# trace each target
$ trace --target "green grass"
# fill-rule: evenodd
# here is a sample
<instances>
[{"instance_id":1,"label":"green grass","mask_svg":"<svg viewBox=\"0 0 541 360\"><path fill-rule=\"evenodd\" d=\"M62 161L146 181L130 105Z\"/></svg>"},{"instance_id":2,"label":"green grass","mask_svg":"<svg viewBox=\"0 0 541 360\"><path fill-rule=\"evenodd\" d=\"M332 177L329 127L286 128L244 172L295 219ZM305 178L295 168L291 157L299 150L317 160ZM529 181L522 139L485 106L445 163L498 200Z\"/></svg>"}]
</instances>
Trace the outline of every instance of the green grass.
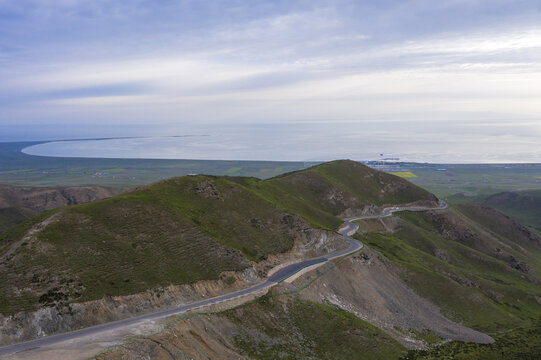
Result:
<instances>
[{"instance_id":1,"label":"green grass","mask_svg":"<svg viewBox=\"0 0 541 360\"><path fill-rule=\"evenodd\" d=\"M453 202L473 201L497 193L505 191L530 190L541 190L541 182L537 177L541 171L541 164L448 164L444 165L430 164L403 163L389 171L411 171L418 177L408 179L413 183L426 189L438 196ZM435 171L440 168L445 168L447 171ZM460 196L453 196L460 193Z\"/></svg>"},{"instance_id":2,"label":"green grass","mask_svg":"<svg viewBox=\"0 0 541 360\"><path fill-rule=\"evenodd\" d=\"M495 238L482 235L476 229L468 228L473 235L462 242L443 238L436 229L428 214L418 213L400 213L400 217L404 222L402 229L393 234L381 233L371 233L359 238L364 242L384 255L403 269L401 273L403 280L421 296L435 303L447 317L478 330L494 334L502 330L524 325L541 316L541 309L534 298L541 295L541 286L529 280L519 271L514 269L503 260L495 257L489 250L501 245L503 240L511 245L515 240L515 236L507 234L510 238L501 237ZM537 259L541 258L540 248L529 247L527 251L521 252L505 248L517 258L535 267ZM451 222L460 220L460 215L454 216L451 211ZM434 254L444 252L444 261Z\"/></svg>"},{"instance_id":3,"label":"green grass","mask_svg":"<svg viewBox=\"0 0 541 360\"><path fill-rule=\"evenodd\" d=\"M15 174L29 172L34 171L34 169L19 169L15 170L10 170L0 171L0 174Z\"/></svg>"},{"instance_id":4,"label":"green grass","mask_svg":"<svg viewBox=\"0 0 541 360\"><path fill-rule=\"evenodd\" d=\"M0 208L0 233L4 232L27 219L32 216L36 215L37 212L29 209L20 208L12 207L6 208Z\"/></svg>"},{"instance_id":5,"label":"green grass","mask_svg":"<svg viewBox=\"0 0 541 360\"><path fill-rule=\"evenodd\" d=\"M309 221L313 226L328 229L336 229L342 222L337 216L348 208L359 208L371 204L382 205L389 204L406 203L418 200L436 200L433 195L401 178L377 171L353 161L333 161L304 170L282 175L263 182L252 180L246 184L257 190L261 195L292 213L299 214Z\"/></svg>"},{"instance_id":6,"label":"green grass","mask_svg":"<svg viewBox=\"0 0 541 360\"><path fill-rule=\"evenodd\" d=\"M121 168L113 168L111 169L105 169L102 171L107 172L124 172L128 170Z\"/></svg>"},{"instance_id":7,"label":"green grass","mask_svg":"<svg viewBox=\"0 0 541 360\"><path fill-rule=\"evenodd\" d=\"M13 260L6 264L0 275L0 300L2 314L34 309L38 305L52 305L54 299L47 297L51 290L58 294L62 303L97 299L107 295L124 295L171 284L189 283L199 280L216 278L223 270L241 270L249 265L240 255L216 243L179 219L155 206L148 206L152 199L144 199L139 195L137 199L123 199L121 207L110 204L106 206L98 203L91 207L74 207L65 212L62 222L52 224L38 235L44 251L38 252L26 246L21 247ZM33 290L14 294L12 288L13 284Z\"/></svg>"},{"instance_id":8,"label":"green grass","mask_svg":"<svg viewBox=\"0 0 541 360\"><path fill-rule=\"evenodd\" d=\"M189 218L198 229L217 241L231 248L239 250L247 257L254 260L263 260L268 254L288 251L293 245L293 235L288 233L285 224L281 223L280 213L273 204L252 191L226 178L210 178L203 176L195 176L169 180L155 185L149 190L151 197L159 200L163 206L183 218ZM209 196L198 194L196 188L208 186Z\"/></svg>"},{"instance_id":9,"label":"green grass","mask_svg":"<svg viewBox=\"0 0 541 360\"><path fill-rule=\"evenodd\" d=\"M471 360L535 360L541 358L541 324L538 320L533 326L524 328L518 328L495 337L496 341L492 344L481 344L458 342L453 342L444 344L426 351L409 351L407 355L403 356L400 360L434 360L438 359Z\"/></svg>"},{"instance_id":10,"label":"green grass","mask_svg":"<svg viewBox=\"0 0 541 360\"><path fill-rule=\"evenodd\" d=\"M307 226L303 219L313 226L335 230L343 221L337 216L348 207L361 207L370 203L402 202L418 198L433 198L430 194L399 178L386 174L382 174L352 161L342 161L327 164L264 181L255 178L206 176L202 175L175 178L105 200L57 209L58 219L36 234L38 243L19 247L0 273L0 312L8 314L56 302L84 301L98 299L106 295L123 295L143 291L149 288L218 278L221 271L240 270L250 265L247 260L260 261L272 254L282 253L292 248L295 240ZM20 239L33 222L18 225L0 236L0 244L8 245ZM399 194L387 189L389 184L400 188Z\"/></svg>"},{"instance_id":11,"label":"green grass","mask_svg":"<svg viewBox=\"0 0 541 360\"><path fill-rule=\"evenodd\" d=\"M380 330L350 313L330 305L301 300L297 298L290 299L284 304L280 299L264 297L260 300L238 309L228 311L222 314L237 325L240 333L235 336L235 345L246 355L255 359L396 359L404 352L405 348Z\"/></svg>"},{"instance_id":12,"label":"green grass","mask_svg":"<svg viewBox=\"0 0 541 360\"><path fill-rule=\"evenodd\" d=\"M541 219L539 215L541 214L541 190L537 190L535 191L520 191L500 193L481 200L485 203L495 208L516 219L523 224L530 226L541 231Z\"/></svg>"},{"instance_id":13,"label":"green grass","mask_svg":"<svg viewBox=\"0 0 541 360\"><path fill-rule=\"evenodd\" d=\"M426 344L433 345L438 344L442 342L442 338L436 334L432 331L427 329L425 329L421 331L414 329L410 329L410 332L413 333L415 339L424 341Z\"/></svg>"},{"instance_id":14,"label":"green grass","mask_svg":"<svg viewBox=\"0 0 541 360\"><path fill-rule=\"evenodd\" d=\"M186 283L207 279L216 279L221 271L242 269L250 265L241 254L251 259L261 260L269 254L287 251L293 246L293 236L286 223L281 223L281 215L272 204L224 178L193 176L173 179L139 191L122 195L109 199L62 209L62 220L50 225L38 235L41 243L49 249L46 253L36 252L23 246L18 252L19 259L25 258L24 262L15 259L7 264L0 286L1 310L3 314L33 307L28 302L24 304L23 297L36 306L39 298L51 289L44 279L55 278L64 283L71 281L80 284L75 290L63 285L67 298L79 301L98 299L106 294L119 295L134 293L158 286ZM21 285L26 284L34 291L19 296L6 290L15 282ZM0 238L6 242L19 227ZM43 277L43 283L34 281L36 274Z\"/></svg>"}]
</instances>

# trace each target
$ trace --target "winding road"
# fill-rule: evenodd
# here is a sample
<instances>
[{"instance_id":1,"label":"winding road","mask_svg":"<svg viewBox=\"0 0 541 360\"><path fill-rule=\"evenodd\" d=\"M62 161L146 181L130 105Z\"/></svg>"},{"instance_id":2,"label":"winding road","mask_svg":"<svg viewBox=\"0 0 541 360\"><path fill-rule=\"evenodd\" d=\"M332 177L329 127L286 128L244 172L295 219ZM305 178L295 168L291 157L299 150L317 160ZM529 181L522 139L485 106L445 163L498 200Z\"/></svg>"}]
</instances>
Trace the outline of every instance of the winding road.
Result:
<instances>
[{"instance_id":1,"label":"winding road","mask_svg":"<svg viewBox=\"0 0 541 360\"><path fill-rule=\"evenodd\" d=\"M362 243L349 237L360 228L352 222L359 220L376 219L391 216L393 212L404 211L423 211L441 209L446 207L446 202L440 201L440 205L436 207L420 207L410 206L401 207L397 206L385 208L381 214L349 218L344 220L344 225L338 231L349 244L349 248L329 254L289 265L275 272L265 281L251 287L234 292L165 310L86 328L69 332L57 334L3 347L0 348L0 356L8 355L52 345L66 341L97 334L106 331L137 324L145 321L161 319L173 315L181 314L194 309L222 302L253 293L263 289L271 287L289 278L307 267L356 252L364 247Z\"/></svg>"}]
</instances>

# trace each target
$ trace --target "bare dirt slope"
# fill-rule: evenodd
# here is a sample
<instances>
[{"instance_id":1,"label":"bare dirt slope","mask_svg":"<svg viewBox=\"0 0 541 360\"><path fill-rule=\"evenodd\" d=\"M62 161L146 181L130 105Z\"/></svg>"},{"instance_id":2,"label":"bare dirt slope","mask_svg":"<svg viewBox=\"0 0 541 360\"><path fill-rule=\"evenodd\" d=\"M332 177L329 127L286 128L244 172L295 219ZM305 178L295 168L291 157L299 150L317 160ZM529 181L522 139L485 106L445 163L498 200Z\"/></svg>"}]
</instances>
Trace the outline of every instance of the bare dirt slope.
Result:
<instances>
[{"instance_id":1,"label":"bare dirt slope","mask_svg":"<svg viewBox=\"0 0 541 360\"><path fill-rule=\"evenodd\" d=\"M399 275L399 269L370 249L366 247L362 252L348 258L338 264L336 269L317 280L299 294L303 298L320 301L328 301L375 325L388 333L408 348L422 348L425 344L410 337L408 333L409 328L421 331L427 329L432 331L442 338L470 342L487 343L492 342L491 337L456 323L443 316L435 305L419 296L402 281Z\"/></svg>"}]
</instances>

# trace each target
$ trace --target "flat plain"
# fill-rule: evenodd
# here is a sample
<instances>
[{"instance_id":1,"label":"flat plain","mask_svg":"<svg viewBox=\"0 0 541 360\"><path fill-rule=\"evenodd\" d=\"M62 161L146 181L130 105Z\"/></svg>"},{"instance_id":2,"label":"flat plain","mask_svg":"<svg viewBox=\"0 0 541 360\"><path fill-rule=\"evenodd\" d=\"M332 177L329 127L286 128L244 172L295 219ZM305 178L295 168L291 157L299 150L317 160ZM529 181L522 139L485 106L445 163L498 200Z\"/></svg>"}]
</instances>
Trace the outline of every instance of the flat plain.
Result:
<instances>
[{"instance_id":1,"label":"flat plain","mask_svg":"<svg viewBox=\"0 0 541 360\"><path fill-rule=\"evenodd\" d=\"M240 176L251 176L265 179L289 172L318 164L315 162L253 161L191 160L124 159L83 158L34 156L22 153L21 149L41 142L9 142L0 144L0 184L19 186L57 187L95 185L113 187L126 187L143 185L178 176L197 174Z\"/></svg>"}]
</instances>

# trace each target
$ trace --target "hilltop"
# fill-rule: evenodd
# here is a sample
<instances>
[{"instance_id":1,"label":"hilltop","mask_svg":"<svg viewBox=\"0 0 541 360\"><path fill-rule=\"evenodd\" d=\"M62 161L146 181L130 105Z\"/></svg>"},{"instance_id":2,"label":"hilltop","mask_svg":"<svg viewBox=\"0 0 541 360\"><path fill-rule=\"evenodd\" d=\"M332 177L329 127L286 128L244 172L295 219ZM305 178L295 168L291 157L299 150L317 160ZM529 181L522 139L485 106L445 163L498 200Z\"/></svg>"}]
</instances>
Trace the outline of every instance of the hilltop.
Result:
<instances>
[{"instance_id":1,"label":"hilltop","mask_svg":"<svg viewBox=\"0 0 541 360\"><path fill-rule=\"evenodd\" d=\"M222 272L244 270L272 255L289 252L297 241L302 243L314 237L314 228L333 231L341 224L340 216L347 212L378 211L373 206L418 201L436 201L434 196L402 179L376 171L353 161L336 161L268 180L249 178L196 175L170 179L104 200L52 210L21 224L0 236L0 312L5 315L50 305L63 306L70 303L100 299L107 295L127 295L170 284L187 284L202 280L218 279Z\"/></svg>"}]
</instances>

